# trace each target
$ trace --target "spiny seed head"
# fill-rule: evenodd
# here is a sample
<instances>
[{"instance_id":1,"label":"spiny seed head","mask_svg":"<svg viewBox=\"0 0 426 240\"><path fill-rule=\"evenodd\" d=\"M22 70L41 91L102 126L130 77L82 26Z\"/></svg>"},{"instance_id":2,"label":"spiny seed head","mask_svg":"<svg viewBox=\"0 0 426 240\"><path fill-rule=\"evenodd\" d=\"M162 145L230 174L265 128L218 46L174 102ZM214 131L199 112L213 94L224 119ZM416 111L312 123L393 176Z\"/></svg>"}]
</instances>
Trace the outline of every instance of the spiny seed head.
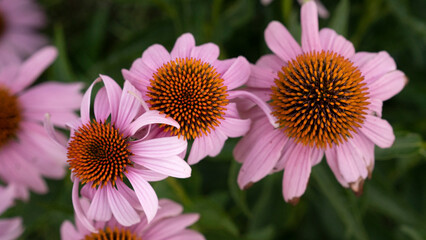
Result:
<instances>
[{"instance_id":1,"label":"spiny seed head","mask_svg":"<svg viewBox=\"0 0 426 240\"><path fill-rule=\"evenodd\" d=\"M351 61L335 52L326 51L314 52L301 54L284 66L279 73L272 90L270 103L274 109L273 114L277 119L280 126L288 136L305 145L323 148L344 142L354 134L364 121L368 103L368 89L363 81L364 79L359 70Z\"/></svg>"},{"instance_id":2,"label":"spiny seed head","mask_svg":"<svg viewBox=\"0 0 426 240\"><path fill-rule=\"evenodd\" d=\"M21 112L18 100L16 96L10 93L10 92L7 88L0 85L0 148L4 145L11 139L16 136L19 126L21 119Z\"/></svg>"},{"instance_id":3,"label":"spiny seed head","mask_svg":"<svg viewBox=\"0 0 426 240\"><path fill-rule=\"evenodd\" d=\"M110 227L106 227L105 231L104 229L98 230L98 233L91 233L85 236L83 240L141 240L143 239L130 231L131 230L125 229L118 229L116 226L112 231Z\"/></svg>"},{"instance_id":4,"label":"spiny seed head","mask_svg":"<svg viewBox=\"0 0 426 240\"><path fill-rule=\"evenodd\" d=\"M89 182L93 183L92 187L103 186L110 182L113 186L118 178L123 179L123 175L126 171L126 167L133 164L129 159L132 154L128 148L129 144L128 138L123 137L117 129L109 123L90 122L77 129L72 137L68 147L68 162L73 173L80 179L83 184Z\"/></svg>"},{"instance_id":5,"label":"spiny seed head","mask_svg":"<svg viewBox=\"0 0 426 240\"><path fill-rule=\"evenodd\" d=\"M182 136L186 139L194 139L203 135L207 135L219 125L228 104L227 93L227 88L224 84L224 81L214 67L209 64L193 58L178 58L165 64L157 70L150 82L148 89L148 102L151 106L150 109L157 110L172 118L179 123L180 127L179 129L167 125L163 125L164 129L172 133L173 135Z\"/></svg>"}]
</instances>

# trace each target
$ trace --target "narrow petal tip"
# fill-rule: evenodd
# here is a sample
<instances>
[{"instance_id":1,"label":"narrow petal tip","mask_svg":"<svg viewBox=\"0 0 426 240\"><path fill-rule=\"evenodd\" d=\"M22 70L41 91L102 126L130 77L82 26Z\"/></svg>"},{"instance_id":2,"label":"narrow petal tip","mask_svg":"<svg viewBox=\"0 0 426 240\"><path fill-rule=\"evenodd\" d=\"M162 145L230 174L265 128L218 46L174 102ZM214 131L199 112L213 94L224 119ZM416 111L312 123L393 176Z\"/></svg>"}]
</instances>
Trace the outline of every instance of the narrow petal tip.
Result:
<instances>
[{"instance_id":1,"label":"narrow petal tip","mask_svg":"<svg viewBox=\"0 0 426 240\"><path fill-rule=\"evenodd\" d=\"M357 197L361 196L363 193L363 191L364 179L360 177L357 181L349 184L350 186L350 187L354 193Z\"/></svg>"},{"instance_id":2,"label":"narrow petal tip","mask_svg":"<svg viewBox=\"0 0 426 240\"><path fill-rule=\"evenodd\" d=\"M294 206L295 206L299 203L300 199L300 197L296 197L294 198L293 198L287 201L289 203Z\"/></svg>"}]
</instances>

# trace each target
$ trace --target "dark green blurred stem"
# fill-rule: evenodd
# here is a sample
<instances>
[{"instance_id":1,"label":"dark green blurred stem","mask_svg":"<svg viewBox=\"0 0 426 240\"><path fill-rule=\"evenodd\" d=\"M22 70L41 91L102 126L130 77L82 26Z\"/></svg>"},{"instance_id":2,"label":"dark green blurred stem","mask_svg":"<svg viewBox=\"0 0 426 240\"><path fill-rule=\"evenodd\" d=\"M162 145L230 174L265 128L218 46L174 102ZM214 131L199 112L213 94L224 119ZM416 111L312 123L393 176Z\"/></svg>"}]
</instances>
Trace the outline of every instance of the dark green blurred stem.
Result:
<instances>
[{"instance_id":1,"label":"dark green blurred stem","mask_svg":"<svg viewBox=\"0 0 426 240\"><path fill-rule=\"evenodd\" d=\"M240 190L237 183L237 177L239 170L239 165L236 161L232 161L231 164L228 177L228 186L231 196L237 205L240 209L247 217L251 218L252 216L248 207L246 199L246 195L245 192Z\"/></svg>"},{"instance_id":2,"label":"dark green blurred stem","mask_svg":"<svg viewBox=\"0 0 426 240\"><path fill-rule=\"evenodd\" d=\"M192 202L187 194L185 190L175 178L169 177L166 180L167 184L172 188L174 192L178 197L180 201L183 205L188 206L192 205Z\"/></svg>"},{"instance_id":3,"label":"dark green blurred stem","mask_svg":"<svg viewBox=\"0 0 426 240\"><path fill-rule=\"evenodd\" d=\"M329 200L331 205L334 209L339 217L346 226L348 237L352 236L356 239L363 240L367 240L368 236L359 216L357 216L349 210L350 205L347 199L339 193L338 188L339 186L336 184L337 180L331 179L330 174L325 171L323 164L320 164L314 167L311 176L317 183L322 194Z\"/></svg>"},{"instance_id":4,"label":"dark green blurred stem","mask_svg":"<svg viewBox=\"0 0 426 240\"><path fill-rule=\"evenodd\" d=\"M292 9L293 1L295 0L282 0L281 2L281 6L283 21L285 25L288 25L289 23Z\"/></svg>"},{"instance_id":5,"label":"dark green blurred stem","mask_svg":"<svg viewBox=\"0 0 426 240\"><path fill-rule=\"evenodd\" d=\"M57 77L56 81L57 80L59 80L63 82L71 82L76 80L74 75L71 69L70 64L68 60L68 56L66 47L67 45L65 41L65 38L62 24L58 23L56 23L54 29L54 43L58 50L58 57L54 63L53 66L54 72Z\"/></svg>"},{"instance_id":6,"label":"dark green blurred stem","mask_svg":"<svg viewBox=\"0 0 426 240\"><path fill-rule=\"evenodd\" d=\"M167 14L172 21L173 22L176 34L182 33L183 29L183 27L181 19L177 10L176 6L173 5L163 0L154 0L153 2L161 9Z\"/></svg>"}]
</instances>

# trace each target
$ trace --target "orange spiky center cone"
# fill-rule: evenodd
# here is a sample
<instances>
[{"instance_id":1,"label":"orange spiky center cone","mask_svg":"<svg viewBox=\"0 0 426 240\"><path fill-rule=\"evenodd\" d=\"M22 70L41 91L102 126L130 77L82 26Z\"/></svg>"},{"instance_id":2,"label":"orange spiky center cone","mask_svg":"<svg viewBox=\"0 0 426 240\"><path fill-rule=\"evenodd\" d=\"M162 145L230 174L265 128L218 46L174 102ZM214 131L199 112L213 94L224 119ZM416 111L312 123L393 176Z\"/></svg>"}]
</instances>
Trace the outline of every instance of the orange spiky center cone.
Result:
<instances>
[{"instance_id":1,"label":"orange spiky center cone","mask_svg":"<svg viewBox=\"0 0 426 240\"><path fill-rule=\"evenodd\" d=\"M21 115L20 108L18 100L16 96L10 93L10 92L7 88L0 86L0 148L4 145L11 139L15 137L19 129L19 125L21 121Z\"/></svg>"},{"instance_id":2,"label":"orange spiky center cone","mask_svg":"<svg viewBox=\"0 0 426 240\"><path fill-rule=\"evenodd\" d=\"M108 227L104 230L98 230L98 233L92 233L84 237L84 240L142 240L142 238L137 236L129 230L127 229L119 229L116 227L112 229Z\"/></svg>"}]
</instances>

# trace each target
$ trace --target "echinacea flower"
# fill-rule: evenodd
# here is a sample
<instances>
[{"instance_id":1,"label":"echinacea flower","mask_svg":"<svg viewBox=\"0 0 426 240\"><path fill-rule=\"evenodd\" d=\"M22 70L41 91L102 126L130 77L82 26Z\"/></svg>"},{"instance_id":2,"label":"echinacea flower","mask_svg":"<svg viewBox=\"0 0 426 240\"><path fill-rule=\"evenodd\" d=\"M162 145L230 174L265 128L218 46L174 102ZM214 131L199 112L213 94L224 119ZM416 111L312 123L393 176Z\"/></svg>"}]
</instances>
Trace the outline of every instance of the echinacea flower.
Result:
<instances>
[{"instance_id":1,"label":"echinacea flower","mask_svg":"<svg viewBox=\"0 0 426 240\"><path fill-rule=\"evenodd\" d=\"M54 47L47 47L42 49L20 65L10 65L0 70L0 179L9 184L14 183L21 199L28 199L28 189L40 193L47 193L47 187L42 177L58 179L64 178L66 161L62 161L66 155L66 151L53 147L57 145L49 138L42 125L44 114L49 111L52 116L52 122L59 127L64 127L66 122L74 120L78 116L73 112L77 110L82 98L80 91L82 85L78 83L68 84L53 82L47 82L29 87L56 58L57 52ZM57 131L58 138L65 140Z\"/></svg>"},{"instance_id":2,"label":"echinacea flower","mask_svg":"<svg viewBox=\"0 0 426 240\"><path fill-rule=\"evenodd\" d=\"M113 216L121 225L129 226L139 222L140 218L135 209L144 211L148 221L153 220L158 208L158 199L154 190L147 181L157 181L170 176L181 178L186 178L190 176L191 170L188 164L179 156L186 148L186 142L176 137L150 137L153 135L148 131L147 136L140 138L135 137L135 133L143 127L153 124L169 124L178 128L179 126L174 120L164 117L157 111L147 111L143 107L140 96L135 88L127 80L124 84L123 91L115 81L107 76L101 75L98 79L94 81L83 96L80 113L82 118L69 124L71 131L71 136L66 148L68 159L74 182L72 193L73 202L77 217L91 230L90 220L107 221ZM92 200L87 213L82 212L79 202L79 182L84 185L82 189L82 195ZM94 119L90 115L91 97L93 85L101 81L105 84L97 93L94 102ZM128 187L125 180L129 182L132 188ZM50 132L50 128L47 120L46 125Z\"/></svg>"},{"instance_id":3,"label":"echinacea flower","mask_svg":"<svg viewBox=\"0 0 426 240\"><path fill-rule=\"evenodd\" d=\"M285 201L296 202L306 189L312 166L318 164L325 154L328 164L339 182L345 187L351 187L356 194L361 192L364 179L371 174L374 166L374 145L384 148L391 147L395 137L391 125L381 118L382 102L401 91L407 80L402 72L397 70L394 60L385 52L374 53L360 52L356 53L352 44L334 31L326 28L318 32L317 8L313 1L303 4L301 11L301 24L302 28L301 47L294 39L283 25L278 22L271 22L265 32L265 41L274 54L261 57L252 69L252 75L246 84L273 107L273 115L278 119L279 129L270 126L262 115L256 114L251 129L236 146L234 153L236 160L243 163L238 178L239 187L244 188L258 181L271 172L284 170L283 185L283 193Z\"/></svg>"},{"instance_id":4,"label":"echinacea flower","mask_svg":"<svg viewBox=\"0 0 426 240\"><path fill-rule=\"evenodd\" d=\"M46 38L36 31L45 24L45 16L34 0L0 0L0 68L11 63L17 63L21 62L22 58L34 52L47 42Z\"/></svg>"},{"instance_id":5,"label":"echinacea flower","mask_svg":"<svg viewBox=\"0 0 426 240\"><path fill-rule=\"evenodd\" d=\"M22 219L19 217L13 217L15 218L0 219L0 239L5 240L12 240L18 238L22 234L23 230L22 223ZM13 205L15 197L15 188L13 184L10 184L6 187L0 186L0 215L9 208Z\"/></svg>"},{"instance_id":6,"label":"echinacea flower","mask_svg":"<svg viewBox=\"0 0 426 240\"><path fill-rule=\"evenodd\" d=\"M98 232L94 233L85 228L84 225L79 222L78 218L75 219L76 223L76 227L73 226L71 222L67 221L64 222L61 227L61 239L64 240L91 239L112 239L106 237L112 235L116 239L147 240L204 240L205 238L199 233L193 230L186 228L194 223L198 220L199 216L198 214L182 214L183 209L179 204L167 199L160 199L158 213L152 221L148 223L147 219L142 214L140 222L130 227L126 227L122 226L113 218L107 222L98 222L94 224ZM88 204L86 199L81 199L83 207L88 208Z\"/></svg>"},{"instance_id":7,"label":"echinacea flower","mask_svg":"<svg viewBox=\"0 0 426 240\"><path fill-rule=\"evenodd\" d=\"M196 47L193 35L187 33L178 38L170 54L162 45L155 44L144 51L142 57L134 61L129 71L123 70L124 79L131 81L137 89L141 91L143 99L148 103L150 109L157 110L176 121L181 125L179 129L167 125L162 129L169 134L188 140L193 140L192 148L188 157L188 164L195 164L207 156L215 156L220 153L225 141L229 137L240 137L246 133L250 125L250 120L243 119L239 116L235 103L230 101L238 97L247 98L259 104L265 111L269 111L269 107L253 94L236 89L244 84L248 79L250 72L249 62L243 57L234 58L221 61L217 59L219 55L219 47L211 42Z\"/></svg>"}]
</instances>

